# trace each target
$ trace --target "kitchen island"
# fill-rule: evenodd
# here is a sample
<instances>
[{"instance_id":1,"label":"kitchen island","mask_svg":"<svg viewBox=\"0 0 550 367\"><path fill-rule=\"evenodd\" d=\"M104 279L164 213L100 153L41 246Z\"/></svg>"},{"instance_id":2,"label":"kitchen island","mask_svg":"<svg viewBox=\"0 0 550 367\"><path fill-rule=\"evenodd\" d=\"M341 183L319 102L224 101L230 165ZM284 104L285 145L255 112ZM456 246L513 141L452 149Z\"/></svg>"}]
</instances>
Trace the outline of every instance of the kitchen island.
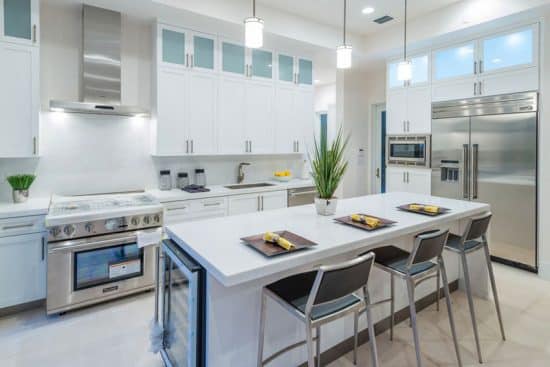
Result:
<instances>
[{"instance_id":1,"label":"kitchen island","mask_svg":"<svg viewBox=\"0 0 550 367\"><path fill-rule=\"evenodd\" d=\"M313 205L172 225L167 227L168 236L207 270L206 305L206 356L207 366L220 366L251 367L256 365L260 302L260 292L263 286L290 275L317 268L323 264L330 264L342 261L384 244L392 244L411 250L414 234L433 229L449 229L456 233L462 231L468 218L489 211L490 207L486 204L441 198L407 193L391 193L340 200L335 217L324 217L316 214ZM314 248L273 258L267 258L241 242L240 238L269 231L288 230L319 244ZM305 335L303 326L277 304L268 302L267 314L265 356L270 355L275 350L303 339ZM394 226L370 232L335 223L333 219L354 213L364 213L396 221ZM322 350L326 350L351 337L353 328L352 317L333 322L323 328ZM372 302L388 297L390 284L388 275L374 269L369 286ZM397 206L411 203L426 203L451 209L448 214L432 217L400 211ZM471 267L476 294L485 294L487 290L487 277L481 261L472 260ZM270 366L298 366L306 360L305 348L299 348L274 360ZM445 254L449 282L460 279L459 258L449 252ZM398 281L396 285L396 311L407 307L406 286ZM435 280L419 285L416 294L416 300L435 292ZM382 305L372 310L376 322L389 316L389 307ZM366 326L365 318L361 317L361 330Z\"/></svg>"}]
</instances>

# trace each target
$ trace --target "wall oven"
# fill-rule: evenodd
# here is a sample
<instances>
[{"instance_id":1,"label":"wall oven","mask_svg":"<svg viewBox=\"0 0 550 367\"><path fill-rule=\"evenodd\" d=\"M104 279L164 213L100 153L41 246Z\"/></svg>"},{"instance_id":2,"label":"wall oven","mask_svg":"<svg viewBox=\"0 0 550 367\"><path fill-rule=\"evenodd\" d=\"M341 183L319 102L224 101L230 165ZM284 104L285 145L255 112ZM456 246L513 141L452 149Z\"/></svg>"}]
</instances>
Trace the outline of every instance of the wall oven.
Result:
<instances>
[{"instance_id":1,"label":"wall oven","mask_svg":"<svg viewBox=\"0 0 550 367\"><path fill-rule=\"evenodd\" d=\"M155 276L155 261L154 246L138 247L137 242L137 231L119 233L50 243L48 247L48 271L47 310L48 314L64 312L76 308L153 288Z\"/></svg>"},{"instance_id":2,"label":"wall oven","mask_svg":"<svg viewBox=\"0 0 550 367\"><path fill-rule=\"evenodd\" d=\"M156 318L161 325L163 331L160 353L165 365L169 367L204 367L206 363L205 358L206 336L206 325L205 314L206 299L205 270L172 240L164 240L161 245L158 267L159 271L157 291L157 311Z\"/></svg>"},{"instance_id":3,"label":"wall oven","mask_svg":"<svg viewBox=\"0 0 550 367\"><path fill-rule=\"evenodd\" d=\"M387 143L386 162L387 166L413 166L429 168L431 164L430 155L430 147L431 139L430 135L410 136L412 135L389 135L387 138Z\"/></svg>"}]
</instances>

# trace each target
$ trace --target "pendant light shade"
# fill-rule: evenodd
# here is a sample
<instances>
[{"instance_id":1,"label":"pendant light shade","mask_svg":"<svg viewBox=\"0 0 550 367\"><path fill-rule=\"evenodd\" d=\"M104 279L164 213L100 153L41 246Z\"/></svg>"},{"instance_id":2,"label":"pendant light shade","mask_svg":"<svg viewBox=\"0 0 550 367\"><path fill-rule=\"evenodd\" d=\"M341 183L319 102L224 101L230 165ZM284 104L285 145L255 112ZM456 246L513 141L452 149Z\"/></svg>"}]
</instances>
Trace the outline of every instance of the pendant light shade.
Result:
<instances>
[{"instance_id":1,"label":"pendant light shade","mask_svg":"<svg viewBox=\"0 0 550 367\"><path fill-rule=\"evenodd\" d=\"M407 5L407 0L403 0L405 1L404 22L404 32L403 61L398 64L397 73L397 77L399 81L406 82L412 80L412 64L407 58Z\"/></svg>"},{"instance_id":2,"label":"pendant light shade","mask_svg":"<svg viewBox=\"0 0 550 367\"><path fill-rule=\"evenodd\" d=\"M346 33L347 11L347 0L344 0L344 8L343 31L343 44L337 47L336 51L337 57L337 69L346 69L351 68L352 64L352 46L346 44Z\"/></svg>"},{"instance_id":3,"label":"pendant light shade","mask_svg":"<svg viewBox=\"0 0 550 367\"><path fill-rule=\"evenodd\" d=\"M261 18L256 17L256 7L255 0L253 0L253 16L245 19L244 21L245 27L245 46L249 48L261 48L263 45L263 33L264 23Z\"/></svg>"}]
</instances>

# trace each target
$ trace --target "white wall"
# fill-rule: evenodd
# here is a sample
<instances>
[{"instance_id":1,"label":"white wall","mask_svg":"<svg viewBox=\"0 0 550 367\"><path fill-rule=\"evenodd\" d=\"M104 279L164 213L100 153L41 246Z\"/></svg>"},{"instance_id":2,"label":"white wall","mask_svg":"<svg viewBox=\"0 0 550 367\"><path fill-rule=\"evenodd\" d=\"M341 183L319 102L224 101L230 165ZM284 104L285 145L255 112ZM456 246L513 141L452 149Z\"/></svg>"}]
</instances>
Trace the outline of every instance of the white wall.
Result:
<instances>
[{"instance_id":1,"label":"white wall","mask_svg":"<svg viewBox=\"0 0 550 367\"><path fill-rule=\"evenodd\" d=\"M336 104L336 83L327 84L323 85L315 86L314 95L315 112L326 112L329 110L329 106Z\"/></svg>"},{"instance_id":2,"label":"white wall","mask_svg":"<svg viewBox=\"0 0 550 367\"><path fill-rule=\"evenodd\" d=\"M38 177L31 189L32 196L47 196L52 193L77 194L131 190L157 187L157 171L163 168L192 172L197 167L206 168L209 184L223 184L236 182L236 165L243 160L254 163L248 169L248 180L263 180L269 177L274 170L288 168L301 173L302 159L277 156L269 157L186 158L154 159L150 156L149 120L145 119L108 116L104 117L87 115L55 113L47 111L50 99L78 100L79 94L81 32L81 4L63 1L42 2L41 11L41 95L42 109L41 118L40 159L0 159L0 201L10 200L10 189L3 178L9 174L35 172ZM122 35L122 85L123 103L151 108L151 69L152 59L151 22L134 17L123 16Z\"/></svg>"}]
</instances>

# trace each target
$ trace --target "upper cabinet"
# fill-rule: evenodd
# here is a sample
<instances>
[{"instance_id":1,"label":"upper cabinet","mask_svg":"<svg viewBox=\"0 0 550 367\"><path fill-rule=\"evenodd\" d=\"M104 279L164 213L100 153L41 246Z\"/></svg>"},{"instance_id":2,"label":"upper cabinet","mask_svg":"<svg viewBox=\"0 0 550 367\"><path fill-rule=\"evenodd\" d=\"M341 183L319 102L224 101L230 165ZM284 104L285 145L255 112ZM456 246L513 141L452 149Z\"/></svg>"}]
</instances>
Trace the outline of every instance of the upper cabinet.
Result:
<instances>
[{"instance_id":1,"label":"upper cabinet","mask_svg":"<svg viewBox=\"0 0 550 367\"><path fill-rule=\"evenodd\" d=\"M408 58L412 65L412 79L408 82L399 81L397 76L398 66L401 60L390 62L387 67L387 79L388 89L420 86L429 84L430 80L430 76L429 72L430 68L429 61L429 56L427 53Z\"/></svg>"},{"instance_id":2,"label":"upper cabinet","mask_svg":"<svg viewBox=\"0 0 550 367\"><path fill-rule=\"evenodd\" d=\"M0 0L0 39L8 42L12 42L30 45L37 45L39 42L39 0Z\"/></svg>"},{"instance_id":3,"label":"upper cabinet","mask_svg":"<svg viewBox=\"0 0 550 367\"><path fill-rule=\"evenodd\" d=\"M538 61L539 57L538 44L539 25L535 24L480 38L454 46L437 50L432 53L432 78L433 82L432 97L434 101L449 100L527 91L538 90L539 86L539 78Z\"/></svg>"},{"instance_id":4,"label":"upper cabinet","mask_svg":"<svg viewBox=\"0 0 550 367\"><path fill-rule=\"evenodd\" d=\"M313 64L311 60L306 59L302 58L298 58L298 73L297 84L305 86L313 86Z\"/></svg>"},{"instance_id":5,"label":"upper cabinet","mask_svg":"<svg viewBox=\"0 0 550 367\"><path fill-rule=\"evenodd\" d=\"M293 56L289 56L284 54L278 54L278 81L284 83L296 83L296 72L297 68L295 64L295 59Z\"/></svg>"},{"instance_id":6,"label":"upper cabinet","mask_svg":"<svg viewBox=\"0 0 550 367\"><path fill-rule=\"evenodd\" d=\"M238 76L249 76L249 66L247 62L246 48L241 44L232 41L222 40L221 43L221 69L222 73L227 73Z\"/></svg>"},{"instance_id":7,"label":"upper cabinet","mask_svg":"<svg viewBox=\"0 0 550 367\"><path fill-rule=\"evenodd\" d=\"M261 49L251 49L251 76L253 77L270 80L273 79L273 52Z\"/></svg>"},{"instance_id":8,"label":"upper cabinet","mask_svg":"<svg viewBox=\"0 0 550 367\"><path fill-rule=\"evenodd\" d=\"M159 54L158 56L161 66L169 68L192 69L198 71L214 72L216 67L215 46L216 40L215 36L174 27L166 26L161 26L159 30L161 42L158 43L159 47Z\"/></svg>"}]
</instances>

